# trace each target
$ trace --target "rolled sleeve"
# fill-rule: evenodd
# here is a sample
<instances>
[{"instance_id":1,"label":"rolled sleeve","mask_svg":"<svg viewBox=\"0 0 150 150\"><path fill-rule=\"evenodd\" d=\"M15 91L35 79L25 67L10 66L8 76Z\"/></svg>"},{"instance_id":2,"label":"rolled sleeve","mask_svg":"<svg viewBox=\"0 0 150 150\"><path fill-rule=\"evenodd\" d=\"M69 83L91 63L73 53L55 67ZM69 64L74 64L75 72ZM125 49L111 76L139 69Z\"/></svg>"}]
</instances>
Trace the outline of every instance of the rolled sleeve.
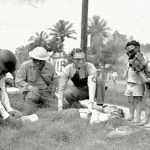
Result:
<instances>
[{"instance_id":1,"label":"rolled sleeve","mask_svg":"<svg viewBox=\"0 0 150 150\"><path fill-rule=\"evenodd\" d=\"M89 102L90 102L94 103L96 88L96 76L90 75L92 76L88 76L88 81L89 95Z\"/></svg>"},{"instance_id":2,"label":"rolled sleeve","mask_svg":"<svg viewBox=\"0 0 150 150\"><path fill-rule=\"evenodd\" d=\"M96 85L97 75L97 71L94 65L90 63L88 63L88 68L87 66L88 71L87 69L88 73L88 81L89 95L89 101L90 103L94 103L96 89Z\"/></svg>"}]
</instances>

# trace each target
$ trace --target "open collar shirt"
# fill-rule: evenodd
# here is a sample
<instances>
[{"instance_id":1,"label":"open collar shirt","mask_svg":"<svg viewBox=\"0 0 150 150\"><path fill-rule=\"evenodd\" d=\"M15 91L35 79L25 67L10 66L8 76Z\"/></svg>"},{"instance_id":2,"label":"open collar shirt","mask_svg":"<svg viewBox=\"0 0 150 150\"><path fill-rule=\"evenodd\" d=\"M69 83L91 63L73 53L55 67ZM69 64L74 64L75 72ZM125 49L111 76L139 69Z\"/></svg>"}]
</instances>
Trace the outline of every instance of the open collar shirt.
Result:
<instances>
[{"instance_id":1,"label":"open collar shirt","mask_svg":"<svg viewBox=\"0 0 150 150\"><path fill-rule=\"evenodd\" d=\"M27 91L28 91L28 87L31 86L35 87L40 90L44 90L48 89L52 92L55 92L57 85L58 81L58 77L55 71L54 65L47 61L46 62L41 71L35 67L32 60L27 60L29 61L24 62L19 69L16 74L16 81L15 79L16 85L21 91L23 93Z\"/></svg>"}]
</instances>

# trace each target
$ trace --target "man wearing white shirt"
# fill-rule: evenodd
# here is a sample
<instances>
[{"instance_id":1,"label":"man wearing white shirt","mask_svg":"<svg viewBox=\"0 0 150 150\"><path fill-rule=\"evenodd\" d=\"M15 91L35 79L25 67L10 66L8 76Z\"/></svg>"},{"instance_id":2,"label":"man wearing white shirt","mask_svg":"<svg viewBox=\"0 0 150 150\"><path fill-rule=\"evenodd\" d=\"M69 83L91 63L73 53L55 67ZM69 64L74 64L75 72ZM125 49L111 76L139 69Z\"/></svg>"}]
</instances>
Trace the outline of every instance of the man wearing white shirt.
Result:
<instances>
[{"instance_id":1,"label":"man wearing white shirt","mask_svg":"<svg viewBox=\"0 0 150 150\"><path fill-rule=\"evenodd\" d=\"M9 124L16 126L17 126L22 123L21 122L19 119L16 118L20 118L22 115L21 113L10 106L10 103L8 95L6 91L5 82L5 77L6 73L11 72L9 73L13 73L15 71L16 67L16 58L15 56L11 51L7 50L1 50L0 53L0 115L4 121L5 121Z\"/></svg>"},{"instance_id":2,"label":"man wearing white shirt","mask_svg":"<svg viewBox=\"0 0 150 150\"><path fill-rule=\"evenodd\" d=\"M95 67L92 63L88 62L85 61L85 55L82 49L77 48L72 50L71 54L73 61L73 63L66 66L63 71L61 77L59 85L58 96L58 110L62 110L63 108L63 100L64 98L68 101L71 106L72 107L76 108L80 108L80 100L89 99L88 108L90 111L93 107L93 106L95 98L96 96L96 101L97 105L102 106L104 102L105 92L105 85L103 80L99 77L97 77L97 72ZM73 86L71 86L68 88L67 88L67 84L70 78L73 83Z\"/></svg>"}]
</instances>

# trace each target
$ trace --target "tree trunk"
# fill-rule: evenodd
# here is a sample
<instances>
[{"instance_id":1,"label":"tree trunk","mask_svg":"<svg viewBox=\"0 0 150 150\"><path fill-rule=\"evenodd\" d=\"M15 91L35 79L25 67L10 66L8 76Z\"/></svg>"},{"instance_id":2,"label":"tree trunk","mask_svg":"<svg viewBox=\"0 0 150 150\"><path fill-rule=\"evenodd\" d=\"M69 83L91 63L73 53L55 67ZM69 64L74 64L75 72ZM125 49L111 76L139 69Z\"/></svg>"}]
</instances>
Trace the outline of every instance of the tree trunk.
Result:
<instances>
[{"instance_id":1,"label":"tree trunk","mask_svg":"<svg viewBox=\"0 0 150 150\"><path fill-rule=\"evenodd\" d=\"M88 0L82 0L82 12L81 27L81 47L84 51L86 55L87 47L87 30L88 16Z\"/></svg>"}]
</instances>

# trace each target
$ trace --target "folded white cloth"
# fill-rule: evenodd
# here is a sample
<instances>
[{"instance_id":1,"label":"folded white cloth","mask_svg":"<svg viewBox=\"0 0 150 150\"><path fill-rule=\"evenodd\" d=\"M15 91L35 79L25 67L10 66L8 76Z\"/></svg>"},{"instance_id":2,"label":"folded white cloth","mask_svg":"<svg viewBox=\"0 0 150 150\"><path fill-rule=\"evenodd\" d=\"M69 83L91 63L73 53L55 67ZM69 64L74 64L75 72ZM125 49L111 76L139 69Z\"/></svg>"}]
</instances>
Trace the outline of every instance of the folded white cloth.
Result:
<instances>
[{"instance_id":1,"label":"folded white cloth","mask_svg":"<svg viewBox=\"0 0 150 150\"><path fill-rule=\"evenodd\" d=\"M79 109L80 117L84 119L86 119L90 117L91 111L90 113L89 109Z\"/></svg>"},{"instance_id":2,"label":"folded white cloth","mask_svg":"<svg viewBox=\"0 0 150 150\"><path fill-rule=\"evenodd\" d=\"M92 110L92 113L90 123L92 126L94 123L98 123L103 122L107 120L111 117L111 114L108 114L102 113L96 110Z\"/></svg>"},{"instance_id":3,"label":"folded white cloth","mask_svg":"<svg viewBox=\"0 0 150 150\"><path fill-rule=\"evenodd\" d=\"M93 123L98 123L103 122L107 120L111 117L111 114L102 113L96 110L92 110L90 111L87 109L79 109L80 116L81 118L86 119L90 117L91 117L90 122L91 125L95 124Z\"/></svg>"}]
</instances>

